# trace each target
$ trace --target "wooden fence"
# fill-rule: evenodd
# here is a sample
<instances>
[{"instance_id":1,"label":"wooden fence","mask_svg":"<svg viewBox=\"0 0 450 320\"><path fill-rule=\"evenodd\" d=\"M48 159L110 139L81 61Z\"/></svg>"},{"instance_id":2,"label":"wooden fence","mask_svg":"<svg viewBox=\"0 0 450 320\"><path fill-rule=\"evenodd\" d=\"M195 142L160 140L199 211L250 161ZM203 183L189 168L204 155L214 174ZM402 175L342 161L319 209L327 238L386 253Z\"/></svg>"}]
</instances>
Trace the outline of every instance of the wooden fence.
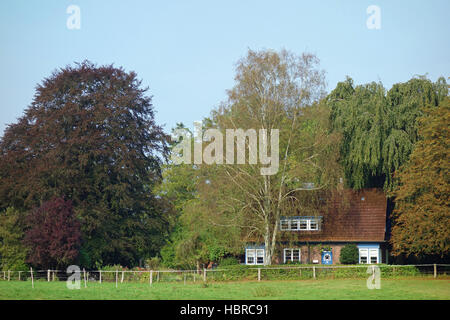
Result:
<instances>
[{"instance_id":1,"label":"wooden fence","mask_svg":"<svg viewBox=\"0 0 450 320\"><path fill-rule=\"evenodd\" d=\"M382 278L408 277L409 276L438 278L450 276L450 264L423 264L421 265L358 265L350 266L328 265L312 265L304 266L300 265L284 266L234 266L230 268L205 269L201 270L107 270L92 270L78 269L73 273L68 273L64 270L40 270L18 271L8 270L0 271L0 281L31 281L31 285L34 289L36 280L49 282L54 281L72 281L69 277L74 273L86 288L89 282L114 282L117 288L119 283L130 282L148 283L151 287L154 282L163 282L174 281L188 283L215 281L228 281L251 280L257 281L268 280L290 280L352 278L365 278L378 267Z\"/></svg>"}]
</instances>

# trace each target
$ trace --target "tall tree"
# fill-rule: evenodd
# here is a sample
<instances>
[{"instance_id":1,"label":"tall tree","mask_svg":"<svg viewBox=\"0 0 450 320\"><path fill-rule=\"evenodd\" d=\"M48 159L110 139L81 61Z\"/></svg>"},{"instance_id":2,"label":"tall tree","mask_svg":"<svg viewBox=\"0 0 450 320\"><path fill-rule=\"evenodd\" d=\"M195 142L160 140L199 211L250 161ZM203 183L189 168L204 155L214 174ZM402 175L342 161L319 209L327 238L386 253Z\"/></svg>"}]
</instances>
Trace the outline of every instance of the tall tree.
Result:
<instances>
[{"instance_id":1,"label":"tall tree","mask_svg":"<svg viewBox=\"0 0 450 320\"><path fill-rule=\"evenodd\" d=\"M70 264L75 262L78 257L81 233L79 221L75 217L71 201L66 201L60 197L48 201L38 208L36 208L28 213L27 222L30 228L26 231L24 241L30 249L29 251L28 262L35 266L45 268L51 267L55 269L68 266Z\"/></svg>"},{"instance_id":2,"label":"tall tree","mask_svg":"<svg viewBox=\"0 0 450 320\"><path fill-rule=\"evenodd\" d=\"M12 206L24 212L36 207L55 196L64 195L73 202L76 213L82 224L83 245L81 251L84 264L88 266L97 263L121 263L125 265L135 264L138 260L159 251L166 223L161 205L154 196L153 187L160 179L161 155L166 154L166 136L154 120L154 112L150 96L146 95L147 88L143 88L135 73L111 66L97 67L88 61L56 71L38 86L33 102L16 124L9 125L0 143L0 209Z\"/></svg>"},{"instance_id":3,"label":"tall tree","mask_svg":"<svg viewBox=\"0 0 450 320\"><path fill-rule=\"evenodd\" d=\"M438 107L427 108L424 116L419 119L420 126L419 133L420 139L416 145L409 160L398 173L399 185L394 192L396 200L396 207L394 213L395 224L393 228L391 241L394 254L421 255L448 255L450 251L450 237L447 229L450 224L450 118L450 98L446 97Z\"/></svg>"},{"instance_id":4,"label":"tall tree","mask_svg":"<svg viewBox=\"0 0 450 320\"><path fill-rule=\"evenodd\" d=\"M440 78L435 84L425 78L418 78L412 79L405 83L396 84L386 93L381 83L372 83L364 85L354 86L352 79L348 77L346 81L338 83L337 87L328 95L327 102L331 109L331 117L334 131L341 133L343 137L340 153L340 159L345 171L346 184L350 187L357 189L368 187L383 187L387 191L393 190L395 186L394 174L408 159L418 138L416 119L422 115L422 106L437 106L440 100L448 94L444 78Z\"/></svg>"},{"instance_id":5,"label":"tall tree","mask_svg":"<svg viewBox=\"0 0 450 320\"><path fill-rule=\"evenodd\" d=\"M208 214L210 225L240 231L241 240L261 242L265 244L265 262L270 264L274 255L281 215L295 214L298 207L303 205L301 193L335 186L338 176L334 146L338 145L339 136L327 134L329 130L328 109L323 104L315 104L324 94L324 72L318 68L319 61L316 56L309 54L297 56L284 50L280 52L250 50L245 58L238 62L235 76L236 84L228 93L228 100L212 113L206 128L215 128L221 131L225 138L227 129L255 130L257 133L266 130L266 141L271 141L268 135L276 134L275 128L279 130L279 151L272 142L268 147L268 152L279 161L279 167L272 171L264 171L269 166L260 161L255 164L249 159L257 153L251 147L250 137L245 138L245 146L248 150L248 156L242 164L230 164L223 158L220 165L202 165L203 175L199 197ZM264 141L260 134L258 142ZM239 142L234 143L235 148Z\"/></svg>"}]
</instances>

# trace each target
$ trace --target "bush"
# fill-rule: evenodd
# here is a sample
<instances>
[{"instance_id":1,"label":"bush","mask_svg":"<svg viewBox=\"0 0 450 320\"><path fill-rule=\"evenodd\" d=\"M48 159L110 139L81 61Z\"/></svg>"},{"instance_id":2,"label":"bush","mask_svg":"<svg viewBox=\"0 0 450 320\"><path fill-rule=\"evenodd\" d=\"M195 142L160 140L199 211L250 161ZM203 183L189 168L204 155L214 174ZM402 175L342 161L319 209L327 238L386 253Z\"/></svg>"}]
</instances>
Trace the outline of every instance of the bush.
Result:
<instances>
[{"instance_id":1,"label":"bush","mask_svg":"<svg viewBox=\"0 0 450 320\"><path fill-rule=\"evenodd\" d=\"M356 244L347 244L341 249L340 256L340 260L341 264L357 264L359 261L359 252L357 247Z\"/></svg>"},{"instance_id":2,"label":"bush","mask_svg":"<svg viewBox=\"0 0 450 320\"><path fill-rule=\"evenodd\" d=\"M233 257L226 257L228 258L223 258L220 262L220 267L224 266L237 265L239 264L239 260L237 258Z\"/></svg>"},{"instance_id":3,"label":"bush","mask_svg":"<svg viewBox=\"0 0 450 320\"><path fill-rule=\"evenodd\" d=\"M161 265L161 261L159 257L153 257L151 258L146 260L145 265L146 263L146 268L153 270L155 270L159 269Z\"/></svg>"}]
</instances>

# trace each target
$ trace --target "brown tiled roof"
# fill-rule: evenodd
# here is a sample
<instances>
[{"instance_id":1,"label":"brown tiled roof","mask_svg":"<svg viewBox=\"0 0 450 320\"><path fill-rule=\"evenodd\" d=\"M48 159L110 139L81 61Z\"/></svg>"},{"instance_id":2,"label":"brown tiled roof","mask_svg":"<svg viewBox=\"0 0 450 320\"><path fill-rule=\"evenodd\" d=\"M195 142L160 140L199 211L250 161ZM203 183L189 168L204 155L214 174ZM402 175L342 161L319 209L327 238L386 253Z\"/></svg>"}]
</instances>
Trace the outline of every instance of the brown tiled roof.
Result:
<instances>
[{"instance_id":1,"label":"brown tiled roof","mask_svg":"<svg viewBox=\"0 0 450 320\"><path fill-rule=\"evenodd\" d=\"M346 190L345 189L343 199L328 200L328 210L324 210L322 217L321 231L280 231L280 241L292 240L296 241L325 242L383 242L385 238L387 200L382 190L376 189L366 189L358 191Z\"/></svg>"}]
</instances>

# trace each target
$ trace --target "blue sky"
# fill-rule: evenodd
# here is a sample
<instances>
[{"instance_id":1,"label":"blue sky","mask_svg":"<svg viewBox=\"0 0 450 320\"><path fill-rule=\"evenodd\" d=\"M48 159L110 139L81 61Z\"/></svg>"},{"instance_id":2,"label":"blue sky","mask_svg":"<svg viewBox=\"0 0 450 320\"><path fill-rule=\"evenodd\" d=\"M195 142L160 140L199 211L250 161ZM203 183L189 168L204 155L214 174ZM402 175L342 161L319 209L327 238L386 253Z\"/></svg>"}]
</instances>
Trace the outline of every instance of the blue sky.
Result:
<instances>
[{"instance_id":1,"label":"blue sky","mask_svg":"<svg viewBox=\"0 0 450 320\"><path fill-rule=\"evenodd\" d=\"M52 0L1 0L0 6L0 136L8 123L15 122L32 100L36 86L56 68L87 59L98 64L114 64L137 72L153 96L157 122L168 130L180 121L191 127L193 121L202 119L226 97L225 90L233 87L235 62L246 54L247 49L287 49L295 53L313 52L320 58L322 67L327 72L328 92L348 74L357 84L380 80L389 89L394 83L408 81L412 76L427 74L433 82L440 76L450 77L450 43L448 37L450 30L450 0L414 1L349 0L293 1L234 0L222 1L170 1ZM70 30L66 27L67 7L72 4L79 6L81 13L81 30ZM377 5L381 10L381 30L367 29L366 22L369 16L366 12L368 5Z\"/></svg>"}]
</instances>

